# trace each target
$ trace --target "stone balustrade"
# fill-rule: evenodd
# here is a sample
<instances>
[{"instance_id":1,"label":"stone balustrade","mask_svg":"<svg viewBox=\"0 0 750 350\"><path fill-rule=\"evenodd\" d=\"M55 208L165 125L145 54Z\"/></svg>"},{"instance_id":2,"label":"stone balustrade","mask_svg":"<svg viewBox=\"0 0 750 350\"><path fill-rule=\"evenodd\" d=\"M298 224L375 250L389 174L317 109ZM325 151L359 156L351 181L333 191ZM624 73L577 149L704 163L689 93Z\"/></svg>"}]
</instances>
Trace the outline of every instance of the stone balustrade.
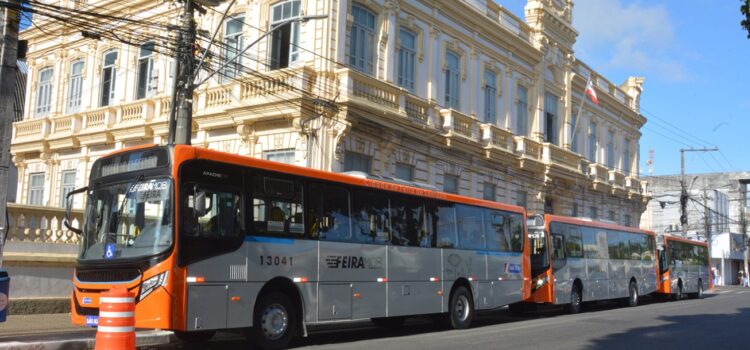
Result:
<instances>
[{"instance_id":1,"label":"stone balustrade","mask_svg":"<svg viewBox=\"0 0 750 350\"><path fill-rule=\"evenodd\" d=\"M538 161L542 161L542 144L538 142L523 136L515 136L514 141L516 145L515 149L517 154L522 157Z\"/></svg>"},{"instance_id":2,"label":"stone balustrade","mask_svg":"<svg viewBox=\"0 0 750 350\"><path fill-rule=\"evenodd\" d=\"M58 207L54 207L27 205L8 203L9 230L8 231L7 242L32 242L45 243L78 244L80 236L64 227L63 222L65 214L65 210ZM71 211L72 225L80 227L82 225L83 215L83 211Z\"/></svg>"},{"instance_id":3,"label":"stone balustrade","mask_svg":"<svg viewBox=\"0 0 750 350\"><path fill-rule=\"evenodd\" d=\"M609 169L603 165L596 163L590 163L589 166L589 174L591 179L598 183L608 183L609 178Z\"/></svg>"},{"instance_id":4,"label":"stone balustrade","mask_svg":"<svg viewBox=\"0 0 750 350\"><path fill-rule=\"evenodd\" d=\"M542 160L548 165L556 164L557 165L562 166L573 172L582 172L581 163L582 156L581 155L551 143L544 143L543 145Z\"/></svg>"},{"instance_id":5,"label":"stone balustrade","mask_svg":"<svg viewBox=\"0 0 750 350\"><path fill-rule=\"evenodd\" d=\"M480 126L482 133L481 140L485 143L485 147L488 147L500 150L509 153L514 153L513 144L513 135L510 131L503 129L491 124L483 124Z\"/></svg>"}]
</instances>

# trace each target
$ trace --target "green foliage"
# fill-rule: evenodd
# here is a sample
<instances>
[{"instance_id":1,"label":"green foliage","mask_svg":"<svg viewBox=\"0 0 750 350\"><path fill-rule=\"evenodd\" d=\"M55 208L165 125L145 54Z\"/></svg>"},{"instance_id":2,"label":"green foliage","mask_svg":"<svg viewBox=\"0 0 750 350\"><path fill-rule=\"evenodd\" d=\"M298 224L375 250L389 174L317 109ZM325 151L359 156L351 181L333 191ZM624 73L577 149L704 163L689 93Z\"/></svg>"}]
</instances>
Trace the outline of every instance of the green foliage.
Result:
<instances>
[{"instance_id":1,"label":"green foliage","mask_svg":"<svg viewBox=\"0 0 750 350\"><path fill-rule=\"evenodd\" d=\"M742 27L748 31L748 39L750 39L750 0L740 0L742 4L740 8L740 10L744 18L740 23Z\"/></svg>"}]
</instances>

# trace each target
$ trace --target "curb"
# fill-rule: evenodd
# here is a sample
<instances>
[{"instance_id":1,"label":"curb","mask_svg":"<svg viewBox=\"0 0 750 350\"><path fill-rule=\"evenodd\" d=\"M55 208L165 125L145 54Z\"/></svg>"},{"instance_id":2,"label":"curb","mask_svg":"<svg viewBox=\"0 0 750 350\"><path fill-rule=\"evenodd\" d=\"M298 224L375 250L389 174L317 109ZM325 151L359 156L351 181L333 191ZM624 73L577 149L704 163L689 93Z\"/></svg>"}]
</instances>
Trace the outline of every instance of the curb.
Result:
<instances>
[{"instance_id":1,"label":"curb","mask_svg":"<svg viewBox=\"0 0 750 350\"><path fill-rule=\"evenodd\" d=\"M77 334L73 338L65 339L64 337L60 338L53 338L46 340L39 340L40 335L33 335L17 338L16 340L4 341L0 344L0 350L26 350L30 349L37 350L56 350L79 349L93 349L95 333L89 336ZM171 331L140 331L136 333L136 347L151 346L169 343L172 333Z\"/></svg>"}]
</instances>

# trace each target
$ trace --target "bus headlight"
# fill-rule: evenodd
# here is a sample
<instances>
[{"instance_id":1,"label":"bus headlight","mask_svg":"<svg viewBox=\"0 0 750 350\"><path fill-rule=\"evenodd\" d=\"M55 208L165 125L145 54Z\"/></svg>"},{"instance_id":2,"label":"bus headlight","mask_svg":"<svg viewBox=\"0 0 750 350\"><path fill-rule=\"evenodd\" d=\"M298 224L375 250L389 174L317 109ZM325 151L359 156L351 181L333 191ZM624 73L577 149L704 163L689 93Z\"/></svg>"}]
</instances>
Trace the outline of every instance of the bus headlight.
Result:
<instances>
[{"instance_id":1,"label":"bus headlight","mask_svg":"<svg viewBox=\"0 0 750 350\"><path fill-rule=\"evenodd\" d=\"M536 290L547 284L549 277L550 276L546 275L543 277L539 278L532 282L532 290Z\"/></svg>"},{"instance_id":2,"label":"bus headlight","mask_svg":"<svg viewBox=\"0 0 750 350\"><path fill-rule=\"evenodd\" d=\"M166 286L168 278L168 270L162 273L152 277L147 280L143 282L141 287L139 301L144 299L146 297L157 288L161 286Z\"/></svg>"}]
</instances>

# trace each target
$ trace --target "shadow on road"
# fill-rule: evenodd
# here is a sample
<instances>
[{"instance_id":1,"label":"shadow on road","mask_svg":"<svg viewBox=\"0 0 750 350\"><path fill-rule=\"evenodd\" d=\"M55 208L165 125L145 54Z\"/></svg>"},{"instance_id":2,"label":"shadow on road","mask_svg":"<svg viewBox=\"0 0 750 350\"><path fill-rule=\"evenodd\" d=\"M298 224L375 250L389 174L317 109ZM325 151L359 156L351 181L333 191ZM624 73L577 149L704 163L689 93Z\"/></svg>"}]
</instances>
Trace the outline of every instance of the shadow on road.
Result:
<instances>
[{"instance_id":1,"label":"shadow on road","mask_svg":"<svg viewBox=\"0 0 750 350\"><path fill-rule=\"evenodd\" d=\"M746 325L750 323L750 308L739 308L736 313L724 314L706 314L663 316L657 319L667 323L663 325L634 328L624 332L609 335L602 338L593 340L591 344L585 348L594 350L605 349L609 350L626 349L641 349L678 350L703 348L714 349L749 349L746 332L738 331L738 325Z\"/></svg>"}]
</instances>

